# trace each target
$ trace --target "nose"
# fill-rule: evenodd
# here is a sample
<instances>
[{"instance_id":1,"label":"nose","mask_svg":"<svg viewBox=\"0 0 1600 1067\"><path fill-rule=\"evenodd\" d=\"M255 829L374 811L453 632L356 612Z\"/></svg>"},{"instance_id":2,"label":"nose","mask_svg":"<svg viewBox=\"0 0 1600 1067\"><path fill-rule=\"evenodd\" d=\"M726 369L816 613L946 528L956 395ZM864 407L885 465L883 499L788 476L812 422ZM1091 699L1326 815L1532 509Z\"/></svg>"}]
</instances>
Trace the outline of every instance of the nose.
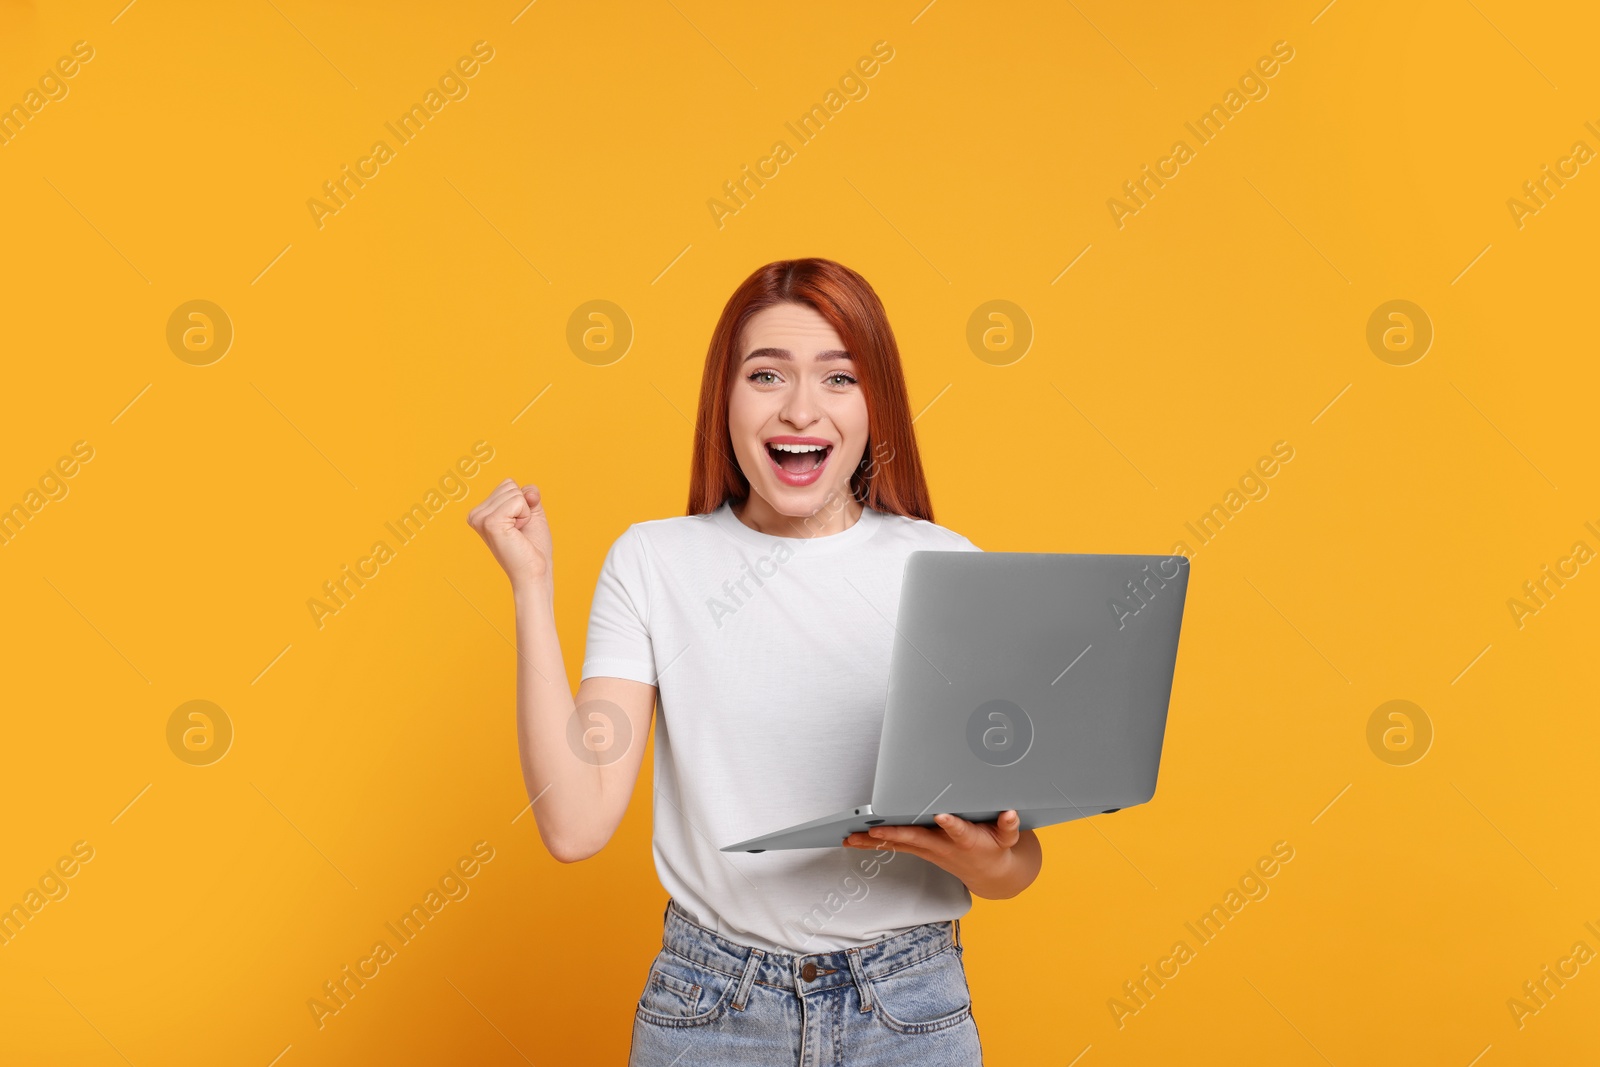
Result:
<instances>
[{"instance_id":1,"label":"nose","mask_svg":"<svg viewBox=\"0 0 1600 1067\"><path fill-rule=\"evenodd\" d=\"M779 417L788 424L798 430L804 430L819 419L818 406L812 390L814 386L803 378L787 392Z\"/></svg>"}]
</instances>

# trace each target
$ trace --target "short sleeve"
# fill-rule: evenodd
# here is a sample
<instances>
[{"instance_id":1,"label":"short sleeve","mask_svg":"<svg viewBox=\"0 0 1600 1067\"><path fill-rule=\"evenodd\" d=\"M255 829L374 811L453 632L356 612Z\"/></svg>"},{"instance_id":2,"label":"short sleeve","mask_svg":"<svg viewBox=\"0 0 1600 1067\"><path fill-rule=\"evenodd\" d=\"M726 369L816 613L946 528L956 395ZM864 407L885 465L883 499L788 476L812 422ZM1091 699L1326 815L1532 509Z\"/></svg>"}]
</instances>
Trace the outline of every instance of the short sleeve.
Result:
<instances>
[{"instance_id":1,"label":"short sleeve","mask_svg":"<svg viewBox=\"0 0 1600 1067\"><path fill-rule=\"evenodd\" d=\"M943 533L948 544L942 548L947 551L968 551L979 552L984 551L962 534L947 527L935 527Z\"/></svg>"},{"instance_id":2,"label":"short sleeve","mask_svg":"<svg viewBox=\"0 0 1600 1067\"><path fill-rule=\"evenodd\" d=\"M953 529L921 519L916 519L916 528L924 532L924 537L934 542L924 547L940 551L961 551L982 552L982 549L966 537Z\"/></svg>"},{"instance_id":3,"label":"short sleeve","mask_svg":"<svg viewBox=\"0 0 1600 1067\"><path fill-rule=\"evenodd\" d=\"M591 607L581 679L597 676L621 678L653 685L657 682L653 648L648 626L650 568L642 533L636 524L630 527L612 544L600 571Z\"/></svg>"}]
</instances>

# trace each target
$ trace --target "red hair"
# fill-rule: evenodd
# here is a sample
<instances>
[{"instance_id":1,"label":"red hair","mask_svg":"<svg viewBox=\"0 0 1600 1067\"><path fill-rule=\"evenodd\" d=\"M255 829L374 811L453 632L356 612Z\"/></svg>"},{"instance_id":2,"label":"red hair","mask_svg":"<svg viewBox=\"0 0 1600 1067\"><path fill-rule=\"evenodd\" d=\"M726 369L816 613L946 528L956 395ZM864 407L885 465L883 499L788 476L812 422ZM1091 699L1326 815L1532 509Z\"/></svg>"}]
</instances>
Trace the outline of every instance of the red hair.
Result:
<instances>
[{"instance_id":1,"label":"red hair","mask_svg":"<svg viewBox=\"0 0 1600 1067\"><path fill-rule=\"evenodd\" d=\"M869 283L855 271L828 259L808 258L771 262L752 273L730 297L713 332L704 368L699 399L687 515L710 513L729 501L743 501L751 488L734 457L729 428L730 392L740 365L739 339L748 320L764 308L786 303L809 307L821 315L839 336L855 364L868 410L868 439L861 466L853 473L850 484L855 500L878 511L933 521L931 500L918 452L898 348L883 306Z\"/></svg>"}]
</instances>

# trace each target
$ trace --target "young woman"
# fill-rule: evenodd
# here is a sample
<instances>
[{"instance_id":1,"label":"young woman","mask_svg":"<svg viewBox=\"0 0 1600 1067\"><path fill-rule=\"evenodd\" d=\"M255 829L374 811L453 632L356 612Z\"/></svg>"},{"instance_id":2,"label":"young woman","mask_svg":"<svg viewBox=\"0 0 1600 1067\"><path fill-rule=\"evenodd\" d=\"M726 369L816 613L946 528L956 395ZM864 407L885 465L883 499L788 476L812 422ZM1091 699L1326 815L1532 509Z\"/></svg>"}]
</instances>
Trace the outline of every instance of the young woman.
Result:
<instances>
[{"instance_id":1,"label":"young woman","mask_svg":"<svg viewBox=\"0 0 1600 1067\"><path fill-rule=\"evenodd\" d=\"M871 793L904 558L916 549L979 551L967 538L934 524L895 339L877 295L859 273L816 258L768 263L730 297L712 337L702 379L687 515L634 523L611 545L596 586L578 692L570 692L553 609L552 537L538 486L505 481L468 516L512 581L519 653L517 719L523 773L542 841L556 859L571 863L599 852L625 814L656 707L654 859L667 900L662 941L635 1012L631 1066L822 1063L952 1065L982 1063L958 930L972 897L1010 898L1029 886L1041 867L1040 844L1010 810L988 825L941 814L938 827L882 827L843 839L841 848L723 854L721 846L836 810Z\"/></svg>"}]
</instances>

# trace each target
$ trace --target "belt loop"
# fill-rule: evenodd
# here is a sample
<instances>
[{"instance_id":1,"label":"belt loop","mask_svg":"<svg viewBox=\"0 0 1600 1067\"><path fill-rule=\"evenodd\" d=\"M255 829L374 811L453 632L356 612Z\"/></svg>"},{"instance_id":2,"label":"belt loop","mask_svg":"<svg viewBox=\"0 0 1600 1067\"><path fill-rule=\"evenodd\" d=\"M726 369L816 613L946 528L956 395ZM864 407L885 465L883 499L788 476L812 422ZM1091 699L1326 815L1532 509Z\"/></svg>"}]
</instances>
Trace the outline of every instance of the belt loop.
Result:
<instances>
[{"instance_id":1,"label":"belt loop","mask_svg":"<svg viewBox=\"0 0 1600 1067\"><path fill-rule=\"evenodd\" d=\"M961 946L959 927L960 919L953 919L951 923L952 944L959 949Z\"/></svg>"},{"instance_id":2,"label":"belt loop","mask_svg":"<svg viewBox=\"0 0 1600 1067\"><path fill-rule=\"evenodd\" d=\"M765 952L761 948L751 947L749 955L732 1003L733 1008L740 1011L745 1011L748 995L760 963L765 956Z\"/></svg>"},{"instance_id":3,"label":"belt loop","mask_svg":"<svg viewBox=\"0 0 1600 1067\"><path fill-rule=\"evenodd\" d=\"M861 1012L869 1012L873 1010L874 1004L869 985L859 958L859 951L854 948L846 949L847 958L851 972L857 988Z\"/></svg>"}]
</instances>

